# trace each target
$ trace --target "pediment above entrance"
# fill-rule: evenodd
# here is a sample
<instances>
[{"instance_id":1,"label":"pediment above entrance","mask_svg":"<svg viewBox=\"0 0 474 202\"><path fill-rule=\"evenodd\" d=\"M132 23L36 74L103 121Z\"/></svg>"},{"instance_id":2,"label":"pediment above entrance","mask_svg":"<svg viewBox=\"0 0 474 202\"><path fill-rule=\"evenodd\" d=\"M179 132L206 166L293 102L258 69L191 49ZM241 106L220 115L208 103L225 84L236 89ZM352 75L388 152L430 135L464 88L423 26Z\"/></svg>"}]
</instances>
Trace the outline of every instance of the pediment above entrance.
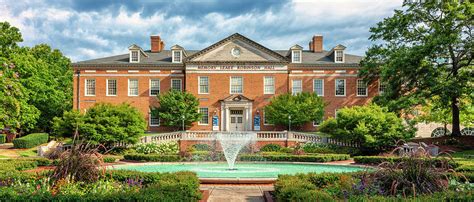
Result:
<instances>
[{"instance_id":1,"label":"pediment above entrance","mask_svg":"<svg viewBox=\"0 0 474 202\"><path fill-rule=\"evenodd\" d=\"M233 95L231 95L221 100L221 101L228 102L249 102L254 101L242 95L236 94Z\"/></svg>"},{"instance_id":2,"label":"pediment above entrance","mask_svg":"<svg viewBox=\"0 0 474 202\"><path fill-rule=\"evenodd\" d=\"M227 63L232 62L246 62L269 63L288 63L288 59L285 57L253 41L237 33L236 33L186 58L186 62L191 63L202 63L211 62L209 63L223 62Z\"/></svg>"}]
</instances>

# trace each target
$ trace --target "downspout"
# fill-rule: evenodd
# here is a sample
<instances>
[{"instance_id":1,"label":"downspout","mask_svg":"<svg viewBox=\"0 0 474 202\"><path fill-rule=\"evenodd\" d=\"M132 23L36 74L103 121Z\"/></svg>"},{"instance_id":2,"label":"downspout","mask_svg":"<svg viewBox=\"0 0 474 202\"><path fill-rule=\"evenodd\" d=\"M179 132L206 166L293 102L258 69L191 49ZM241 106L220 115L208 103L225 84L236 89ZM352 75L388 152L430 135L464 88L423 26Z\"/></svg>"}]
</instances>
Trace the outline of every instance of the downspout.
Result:
<instances>
[{"instance_id":1,"label":"downspout","mask_svg":"<svg viewBox=\"0 0 474 202\"><path fill-rule=\"evenodd\" d=\"M76 101L77 107L76 107L79 112L80 110L80 70L78 70L76 71L77 77L77 81L76 96L77 100Z\"/></svg>"}]
</instances>

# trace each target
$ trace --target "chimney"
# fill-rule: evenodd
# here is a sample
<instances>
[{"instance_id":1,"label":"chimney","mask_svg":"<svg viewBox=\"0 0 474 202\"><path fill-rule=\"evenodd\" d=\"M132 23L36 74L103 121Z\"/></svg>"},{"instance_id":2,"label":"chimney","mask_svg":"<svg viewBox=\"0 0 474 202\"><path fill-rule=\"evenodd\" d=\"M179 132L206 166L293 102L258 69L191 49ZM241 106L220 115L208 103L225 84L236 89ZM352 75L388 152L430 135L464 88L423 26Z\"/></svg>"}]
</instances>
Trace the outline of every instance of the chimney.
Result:
<instances>
[{"instance_id":1,"label":"chimney","mask_svg":"<svg viewBox=\"0 0 474 202\"><path fill-rule=\"evenodd\" d=\"M310 51L317 53L319 53L323 52L323 36L321 35L314 35L312 39L312 41L310 41L309 46Z\"/></svg>"},{"instance_id":2,"label":"chimney","mask_svg":"<svg viewBox=\"0 0 474 202\"><path fill-rule=\"evenodd\" d=\"M160 36L152 36L150 37L151 41L151 52L155 53L156 52L161 52L164 48L164 42L162 41L161 40Z\"/></svg>"}]
</instances>

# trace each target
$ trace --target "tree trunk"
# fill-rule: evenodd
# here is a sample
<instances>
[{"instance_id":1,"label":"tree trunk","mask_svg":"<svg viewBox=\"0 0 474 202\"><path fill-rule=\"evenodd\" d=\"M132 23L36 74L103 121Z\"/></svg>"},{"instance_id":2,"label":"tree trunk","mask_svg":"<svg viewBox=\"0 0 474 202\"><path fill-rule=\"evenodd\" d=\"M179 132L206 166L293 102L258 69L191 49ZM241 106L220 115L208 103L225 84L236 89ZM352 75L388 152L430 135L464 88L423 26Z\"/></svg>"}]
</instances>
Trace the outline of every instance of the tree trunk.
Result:
<instances>
[{"instance_id":1,"label":"tree trunk","mask_svg":"<svg viewBox=\"0 0 474 202\"><path fill-rule=\"evenodd\" d=\"M456 96L453 96L451 101L452 113L452 136L459 136L461 135L460 130L460 117L459 106L459 102Z\"/></svg>"}]
</instances>

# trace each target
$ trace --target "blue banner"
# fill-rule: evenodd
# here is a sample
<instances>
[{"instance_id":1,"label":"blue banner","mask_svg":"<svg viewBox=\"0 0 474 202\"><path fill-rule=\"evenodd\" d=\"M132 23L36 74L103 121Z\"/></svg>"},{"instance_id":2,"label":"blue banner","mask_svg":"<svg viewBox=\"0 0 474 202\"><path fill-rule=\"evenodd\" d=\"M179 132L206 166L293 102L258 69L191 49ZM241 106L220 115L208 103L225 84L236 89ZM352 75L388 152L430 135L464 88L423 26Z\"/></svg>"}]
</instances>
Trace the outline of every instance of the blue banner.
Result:
<instances>
[{"instance_id":1,"label":"blue banner","mask_svg":"<svg viewBox=\"0 0 474 202\"><path fill-rule=\"evenodd\" d=\"M254 130L256 131L260 131L260 120L261 120L259 115L258 115L254 117Z\"/></svg>"},{"instance_id":2,"label":"blue banner","mask_svg":"<svg viewBox=\"0 0 474 202\"><path fill-rule=\"evenodd\" d=\"M219 129L219 119L217 115L216 115L212 117L212 121L213 131L218 131Z\"/></svg>"}]
</instances>

